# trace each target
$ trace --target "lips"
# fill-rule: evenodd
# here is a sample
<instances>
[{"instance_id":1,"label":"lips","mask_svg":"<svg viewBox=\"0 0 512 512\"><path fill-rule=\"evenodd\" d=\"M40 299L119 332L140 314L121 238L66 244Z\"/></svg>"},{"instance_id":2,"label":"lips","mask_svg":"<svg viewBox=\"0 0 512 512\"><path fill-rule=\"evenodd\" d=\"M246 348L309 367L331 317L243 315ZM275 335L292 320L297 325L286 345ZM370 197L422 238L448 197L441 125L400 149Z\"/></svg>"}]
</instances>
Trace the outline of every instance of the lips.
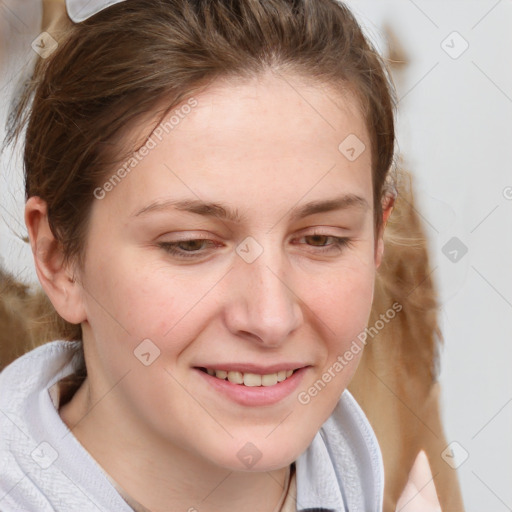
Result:
<instances>
[{"instance_id":1,"label":"lips","mask_svg":"<svg viewBox=\"0 0 512 512\"><path fill-rule=\"evenodd\" d=\"M193 367L195 371L207 388L209 393L213 392L217 396L224 397L231 401L243 406L253 407L258 406L269 406L291 398L311 366L300 364L289 364L273 365L264 367L250 364L224 364ZM284 380L277 380L283 377L284 372Z\"/></svg>"},{"instance_id":2,"label":"lips","mask_svg":"<svg viewBox=\"0 0 512 512\"><path fill-rule=\"evenodd\" d=\"M295 371L291 369L285 370L283 369L275 372L271 372L262 374L248 371L244 372L237 370L218 370L204 367L199 369L208 374L222 380L227 380L232 383L250 387L266 386L264 387L273 386L284 381L291 376Z\"/></svg>"}]
</instances>

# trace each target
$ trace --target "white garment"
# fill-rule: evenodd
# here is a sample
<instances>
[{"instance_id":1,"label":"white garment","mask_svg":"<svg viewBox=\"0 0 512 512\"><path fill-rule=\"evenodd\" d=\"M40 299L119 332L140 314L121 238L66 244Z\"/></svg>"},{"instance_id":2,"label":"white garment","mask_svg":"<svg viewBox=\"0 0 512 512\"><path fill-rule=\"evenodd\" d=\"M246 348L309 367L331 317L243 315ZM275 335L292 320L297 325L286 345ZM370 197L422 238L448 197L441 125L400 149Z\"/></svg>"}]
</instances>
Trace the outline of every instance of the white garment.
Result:
<instances>
[{"instance_id":1,"label":"white garment","mask_svg":"<svg viewBox=\"0 0 512 512\"><path fill-rule=\"evenodd\" d=\"M72 357L78 342L55 341L38 347L15 361L0 373L0 512L90 512L128 512L132 510L112 485L99 465L73 435L58 414L58 398L55 384L74 371ZM384 477L381 453L375 436L364 414L349 392L345 391L332 414L317 433L309 447L296 461L297 509L331 510L337 512L380 512L382 508Z\"/></svg>"}]
</instances>

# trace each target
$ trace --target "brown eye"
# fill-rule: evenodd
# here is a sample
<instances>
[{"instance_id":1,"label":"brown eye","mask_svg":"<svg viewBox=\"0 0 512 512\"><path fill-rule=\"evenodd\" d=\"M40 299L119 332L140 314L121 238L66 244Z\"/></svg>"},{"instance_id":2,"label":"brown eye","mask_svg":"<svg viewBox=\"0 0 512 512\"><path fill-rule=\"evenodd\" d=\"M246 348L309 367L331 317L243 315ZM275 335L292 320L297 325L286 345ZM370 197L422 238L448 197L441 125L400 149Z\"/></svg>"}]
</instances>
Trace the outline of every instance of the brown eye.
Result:
<instances>
[{"instance_id":1,"label":"brown eye","mask_svg":"<svg viewBox=\"0 0 512 512\"><path fill-rule=\"evenodd\" d=\"M207 240L201 239L195 239L193 240L188 240L176 243L177 247L184 250L188 252L196 251L202 248L206 244Z\"/></svg>"},{"instance_id":2,"label":"brown eye","mask_svg":"<svg viewBox=\"0 0 512 512\"><path fill-rule=\"evenodd\" d=\"M309 235L304 238L309 239L313 243L310 245L319 246L323 246L327 245L327 242L329 238L333 238L326 235L322 235L318 234L319 235Z\"/></svg>"},{"instance_id":3,"label":"brown eye","mask_svg":"<svg viewBox=\"0 0 512 512\"><path fill-rule=\"evenodd\" d=\"M340 237L319 233L314 233L312 234L303 236L298 240L304 240L306 245L316 249L314 252L320 253L339 252L345 247L350 246L351 239L344 237Z\"/></svg>"},{"instance_id":4,"label":"brown eye","mask_svg":"<svg viewBox=\"0 0 512 512\"><path fill-rule=\"evenodd\" d=\"M218 245L214 241L206 239L191 239L187 240L183 240L174 242L160 242L158 245L168 253L179 258L190 258L204 256L208 247L217 247Z\"/></svg>"}]
</instances>

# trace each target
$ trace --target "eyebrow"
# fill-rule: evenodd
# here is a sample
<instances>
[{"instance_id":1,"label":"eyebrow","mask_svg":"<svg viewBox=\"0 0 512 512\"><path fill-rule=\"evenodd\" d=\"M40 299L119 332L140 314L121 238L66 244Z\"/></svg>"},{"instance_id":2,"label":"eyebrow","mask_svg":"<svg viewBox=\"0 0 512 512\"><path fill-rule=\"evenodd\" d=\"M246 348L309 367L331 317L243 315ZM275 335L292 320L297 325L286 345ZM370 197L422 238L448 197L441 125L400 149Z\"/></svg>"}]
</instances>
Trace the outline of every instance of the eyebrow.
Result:
<instances>
[{"instance_id":1,"label":"eyebrow","mask_svg":"<svg viewBox=\"0 0 512 512\"><path fill-rule=\"evenodd\" d=\"M161 211L169 209L174 209L209 217L216 217L228 221L236 223L242 222L245 218L238 210L213 202L207 202L197 199L186 199L182 200L174 199L169 200L156 201L144 207L135 213L132 217L139 217L155 211ZM333 211L351 209L353 208L365 211L371 208L365 198L354 194L346 194L341 196L325 200L314 201L298 207L294 207L290 212L290 221L296 221L311 215Z\"/></svg>"}]
</instances>

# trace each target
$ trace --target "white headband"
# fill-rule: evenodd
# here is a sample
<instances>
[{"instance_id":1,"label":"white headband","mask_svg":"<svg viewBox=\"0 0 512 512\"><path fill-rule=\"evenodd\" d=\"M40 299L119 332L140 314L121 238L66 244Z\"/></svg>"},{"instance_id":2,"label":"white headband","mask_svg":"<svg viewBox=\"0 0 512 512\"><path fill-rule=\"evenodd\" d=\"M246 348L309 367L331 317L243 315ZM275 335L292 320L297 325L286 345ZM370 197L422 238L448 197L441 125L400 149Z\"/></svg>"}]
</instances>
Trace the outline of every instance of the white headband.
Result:
<instances>
[{"instance_id":1,"label":"white headband","mask_svg":"<svg viewBox=\"0 0 512 512\"><path fill-rule=\"evenodd\" d=\"M97 13L110 6L126 0L66 0L66 6L68 14L72 21L76 23L82 22Z\"/></svg>"}]
</instances>

